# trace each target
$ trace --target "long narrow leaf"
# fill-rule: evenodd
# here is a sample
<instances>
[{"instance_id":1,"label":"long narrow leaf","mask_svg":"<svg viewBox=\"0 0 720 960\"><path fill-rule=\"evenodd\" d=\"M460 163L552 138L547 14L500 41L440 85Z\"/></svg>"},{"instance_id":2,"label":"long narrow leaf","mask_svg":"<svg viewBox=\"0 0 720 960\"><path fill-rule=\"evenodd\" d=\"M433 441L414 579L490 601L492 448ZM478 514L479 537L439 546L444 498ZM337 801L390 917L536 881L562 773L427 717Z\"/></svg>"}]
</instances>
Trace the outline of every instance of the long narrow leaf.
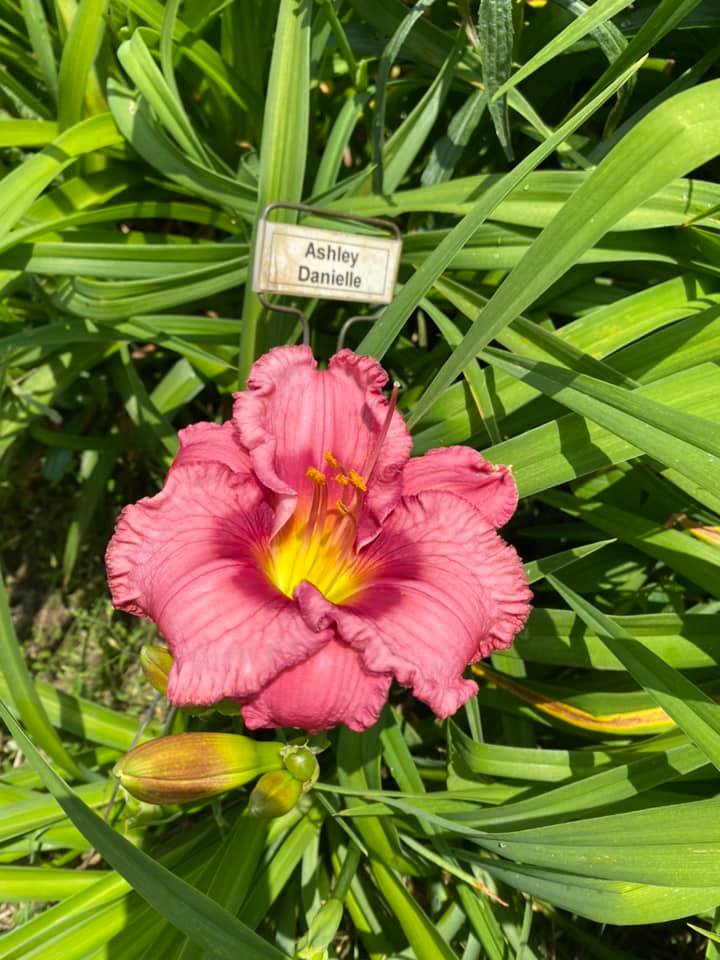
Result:
<instances>
[{"instance_id":1,"label":"long narrow leaf","mask_svg":"<svg viewBox=\"0 0 720 960\"><path fill-rule=\"evenodd\" d=\"M720 481L720 456L714 424L647 398L636 392L549 364L488 348L483 354L492 365L516 376L567 406L575 412L587 417L710 490L715 489Z\"/></svg>"},{"instance_id":2,"label":"long narrow leaf","mask_svg":"<svg viewBox=\"0 0 720 960\"><path fill-rule=\"evenodd\" d=\"M503 89L512 69L513 33L512 0L480 0L478 23L478 34L481 46L481 51L483 78L487 91L490 96L489 109L498 138L509 160L513 160L507 102Z\"/></svg>"},{"instance_id":3,"label":"long narrow leaf","mask_svg":"<svg viewBox=\"0 0 720 960\"><path fill-rule=\"evenodd\" d=\"M496 334L531 304L609 230L621 217L670 181L714 157L720 150L720 129L709 121L708 105L720 103L720 80L700 85L667 101L637 124L593 172L536 240L484 309L460 345L442 367L414 409L410 422L416 423L473 357L493 339ZM374 347L384 343L373 330L364 346ZM632 179L625 176L628 169L636 171Z\"/></svg>"},{"instance_id":4,"label":"long narrow leaf","mask_svg":"<svg viewBox=\"0 0 720 960\"><path fill-rule=\"evenodd\" d=\"M563 53L570 47L620 11L632 5L635 0L597 0L588 10L572 22L519 68L513 75L496 90L494 97L500 96L524 80L555 57Z\"/></svg>"},{"instance_id":5,"label":"long narrow leaf","mask_svg":"<svg viewBox=\"0 0 720 960\"><path fill-rule=\"evenodd\" d=\"M503 199L507 196L584 121L618 89L622 81L611 85L585 109L561 127L547 140L533 151L508 174L486 191L471 210L452 230L409 280L358 347L359 351L381 357L388 349L410 315L433 284L445 271L454 257L465 245ZM632 68L623 77L623 81L635 72L637 66ZM418 418L418 414L412 418L415 423Z\"/></svg>"},{"instance_id":6,"label":"long narrow leaf","mask_svg":"<svg viewBox=\"0 0 720 960\"><path fill-rule=\"evenodd\" d=\"M65 44L59 70L58 87L58 121L62 131L81 121L82 107L88 85L88 78L100 41L104 27L104 16L107 0L81 0L74 17L68 37Z\"/></svg>"},{"instance_id":7,"label":"long narrow leaf","mask_svg":"<svg viewBox=\"0 0 720 960\"><path fill-rule=\"evenodd\" d=\"M277 23L263 123L256 217L268 203L275 201L297 202L302 198L309 132L311 0L281 0ZM244 380L258 352L258 324L264 311L249 284L245 288L239 356L240 380Z\"/></svg>"},{"instance_id":8,"label":"long narrow leaf","mask_svg":"<svg viewBox=\"0 0 720 960\"><path fill-rule=\"evenodd\" d=\"M634 678L675 721L716 767L720 770L720 705L716 704L693 683L671 667L645 646L632 638L616 621L612 620L549 573L547 579L585 623L594 631Z\"/></svg>"}]
</instances>

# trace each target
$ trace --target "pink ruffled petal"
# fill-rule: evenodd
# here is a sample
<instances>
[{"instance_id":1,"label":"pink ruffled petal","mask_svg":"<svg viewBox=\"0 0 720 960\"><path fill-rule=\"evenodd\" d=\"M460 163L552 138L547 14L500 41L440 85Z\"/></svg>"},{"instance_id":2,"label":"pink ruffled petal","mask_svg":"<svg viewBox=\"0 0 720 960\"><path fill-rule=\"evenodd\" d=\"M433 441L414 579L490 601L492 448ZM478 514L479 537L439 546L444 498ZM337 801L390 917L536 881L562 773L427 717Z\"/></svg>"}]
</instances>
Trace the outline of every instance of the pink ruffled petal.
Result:
<instances>
[{"instance_id":1,"label":"pink ruffled petal","mask_svg":"<svg viewBox=\"0 0 720 960\"><path fill-rule=\"evenodd\" d=\"M341 723L356 731L367 729L375 723L387 698L391 675L368 672L358 654L335 637L306 661L284 671L273 680L251 701L243 706L242 714L249 729L265 727L298 727L312 733L327 729Z\"/></svg>"},{"instance_id":2,"label":"pink ruffled petal","mask_svg":"<svg viewBox=\"0 0 720 960\"><path fill-rule=\"evenodd\" d=\"M392 672L399 682L412 688L416 696L427 703L440 718L451 715L478 689L461 675L468 664L510 644L527 619L531 594L518 556L469 502L453 494L431 490L414 497L404 497L386 522L377 538L363 551L364 560L375 568L370 584L345 605L335 607L307 581L300 584L294 594L311 629L335 628L340 636L359 653L367 669L381 673Z\"/></svg>"},{"instance_id":3,"label":"pink ruffled petal","mask_svg":"<svg viewBox=\"0 0 720 960\"><path fill-rule=\"evenodd\" d=\"M489 463L477 452L465 446L431 449L422 456L410 459L403 469L403 495L414 495L430 490L443 490L460 496L472 503L489 523L496 527L504 525L514 513L518 502L517 486L508 467Z\"/></svg>"},{"instance_id":4,"label":"pink ruffled petal","mask_svg":"<svg viewBox=\"0 0 720 960\"><path fill-rule=\"evenodd\" d=\"M124 509L105 557L114 606L153 620L167 641L175 661L169 679L168 698L177 705L212 704L225 697L245 698L252 696L283 670L311 656L333 636L331 630L312 631L303 620L295 603L272 588L257 559L268 542L273 517L256 482L236 477L227 466L208 461L173 468L161 493Z\"/></svg>"},{"instance_id":5,"label":"pink ruffled petal","mask_svg":"<svg viewBox=\"0 0 720 960\"><path fill-rule=\"evenodd\" d=\"M237 474L249 475L251 472L250 457L240 442L236 426L231 419L220 425L210 422L198 422L178 431L180 448L172 465L172 469L192 463L215 462L224 464Z\"/></svg>"},{"instance_id":6,"label":"pink ruffled petal","mask_svg":"<svg viewBox=\"0 0 720 960\"><path fill-rule=\"evenodd\" d=\"M254 364L248 379L248 390L235 395L234 417L242 444L249 451L255 476L277 496L275 532L283 525L294 511L298 497L311 498L312 485L305 475L309 467L326 468L324 457L329 450L346 471L353 469L361 474L384 422L389 403L381 391L388 377L375 360L343 350L331 359L327 370L319 371L309 347L281 347L271 350ZM364 514L359 526L359 541L363 542L369 539L400 497L402 488L401 469L409 457L411 440L401 414L395 412L370 481ZM342 497L343 488L331 480L328 486L329 503ZM329 477L335 472L327 467Z\"/></svg>"}]
</instances>

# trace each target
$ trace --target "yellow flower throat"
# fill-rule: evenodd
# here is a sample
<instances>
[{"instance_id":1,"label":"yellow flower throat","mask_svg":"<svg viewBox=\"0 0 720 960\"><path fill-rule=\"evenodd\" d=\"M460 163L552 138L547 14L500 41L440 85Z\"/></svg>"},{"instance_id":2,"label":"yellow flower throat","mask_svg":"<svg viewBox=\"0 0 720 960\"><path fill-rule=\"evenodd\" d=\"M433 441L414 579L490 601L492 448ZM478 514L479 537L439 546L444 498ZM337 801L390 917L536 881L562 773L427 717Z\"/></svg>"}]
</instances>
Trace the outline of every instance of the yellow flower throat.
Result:
<instances>
[{"instance_id":1,"label":"yellow flower throat","mask_svg":"<svg viewBox=\"0 0 720 960\"><path fill-rule=\"evenodd\" d=\"M304 580L310 582L332 603L340 604L356 593L365 580L355 550L357 519L367 487L365 478L354 470L344 471L332 453L328 452L324 455L328 465L342 471L330 478L323 472L314 467L309 467L305 475L313 483L313 494L309 510L298 510L273 541L265 568L270 581L285 595L292 598L297 585ZM342 499L337 499L331 508L328 504L328 480L339 485L343 491Z\"/></svg>"},{"instance_id":2,"label":"yellow flower throat","mask_svg":"<svg viewBox=\"0 0 720 960\"><path fill-rule=\"evenodd\" d=\"M304 580L312 584L333 604L342 604L358 592L368 580L371 570L357 553L356 544L358 522L363 509L369 483L396 408L399 386L395 383L384 420L361 472L345 468L330 450L324 454L325 469L309 466L305 475L312 485L312 495L308 508L308 496L299 496L295 513L271 542L262 564L271 583L287 597L293 598L296 587ZM330 501L328 488L332 483L339 496ZM333 472L330 476L324 471L329 467Z\"/></svg>"}]
</instances>

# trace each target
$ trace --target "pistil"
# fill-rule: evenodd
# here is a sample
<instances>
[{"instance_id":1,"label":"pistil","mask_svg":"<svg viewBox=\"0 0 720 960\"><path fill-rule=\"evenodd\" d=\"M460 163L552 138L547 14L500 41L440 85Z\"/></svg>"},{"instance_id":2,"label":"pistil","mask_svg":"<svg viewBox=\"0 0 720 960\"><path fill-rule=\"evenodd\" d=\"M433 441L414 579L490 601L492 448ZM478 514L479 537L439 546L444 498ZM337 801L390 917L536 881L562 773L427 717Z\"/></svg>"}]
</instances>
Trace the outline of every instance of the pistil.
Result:
<instances>
[{"instance_id":1,"label":"pistil","mask_svg":"<svg viewBox=\"0 0 720 960\"><path fill-rule=\"evenodd\" d=\"M393 416L397 407L400 385L398 382L394 382L391 395L383 424L373 446L370 451L362 470L363 477L369 482L371 478L390 427Z\"/></svg>"}]
</instances>

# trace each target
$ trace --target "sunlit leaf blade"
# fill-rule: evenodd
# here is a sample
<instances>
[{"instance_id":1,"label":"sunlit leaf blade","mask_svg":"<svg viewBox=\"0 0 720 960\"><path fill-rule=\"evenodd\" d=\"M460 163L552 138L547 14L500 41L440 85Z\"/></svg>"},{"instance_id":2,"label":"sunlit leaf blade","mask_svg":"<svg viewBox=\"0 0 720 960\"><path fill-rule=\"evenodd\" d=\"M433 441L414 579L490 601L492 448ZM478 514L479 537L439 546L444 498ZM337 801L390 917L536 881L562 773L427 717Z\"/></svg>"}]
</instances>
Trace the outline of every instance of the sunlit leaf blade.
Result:
<instances>
[{"instance_id":1,"label":"sunlit leaf blade","mask_svg":"<svg viewBox=\"0 0 720 960\"><path fill-rule=\"evenodd\" d=\"M478 35L481 51L483 79L490 98L488 106L498 138L509 160L513 159L507 103L507 99L504 95L504 88L512 68L513 33L512 0L480 0L478 20Z\"/></svg>"},{"instance_id":2,"label":"sunlit leaf blade","mask_svg":"<svg viewBox=\"0 0 720 960\"><path fill-rule=\"evenodd\" d=\"M555 150L560 143L604 102L609 98L617 87L611 86L605 91L587 108L561 127L522 161L496 185L488 190L477 202L471 211L453 229L410 279L360 344L359 351L382 357L410 314L435 281L447 268L455 255L470 239L479 227L492 213L496 206L518 186L530 172ZM629 77L636 67L626 72Z\"/></svg>"},{"instance_id":3,"label":"sunlit leaf blade","mask_svg":"<svg viewBox=\"0 0 720 960\"><path fill-rule=\"evenodd\" d=\"M529 585L544 578L547 574L563 568L581 558L589 555L609 544L615 540L601 540L601 541L554 554L537 561L533 561L525 564L525 572Z\"/></svg>"},{"instance_id":4,"label":"sunlit leaf blade","mask_svg":"<svg viewBox=\"0 0 720 960\"><path fill-rule=\"evenodd\" d=\"M530 895L553 903L577 915L605 924L633 925L663 922L711 910L720 902L720 887L699 886L695 888L664 886L580 877L560 871L522 865L509 865L503 861L495 860L484 865L491 874Z\"/></svg>"},{"instance_id":5,"label":"sunlit leaf blade","mask_svg":"<svg viewBox=\"0 0 720 960\"><path fill-rule=\"evenodd\" d=\"M581 39L622 10L632 5L633 0L598 0L589 7L527 61L493 93L497 97L523 81L537 70L573 45L577 41Z\"/></svg>"},{"instance_id":6,"label":"sunlit leaf blade","mask_svg":"<svg viewBox=\"0 0 720 960\"><path fill-rule=\"evenodd\" d=\"M58 79L58 122L62 131L81 121L83 100L89 87L88 76L97 50L101 40L104 27L103 18L108 0L81 0L73 18L60 63Z\"/></svg>"},{"instance_id":7,"label":"sunlit leaf blade","mask_svg":"<svg viewBox=\"0 0 720 960\"><path fill-rule=\"evenodd\" d=\"M607 83L630 63L647 53L662 37L666 35L692 11L699 4L700 0L660 0L642 27L629 43L621 55L606 70L580 102L579 106L583 105L583 100L591 98L603 84Z\"/></svg>"},{"instance_id":8,"label":"sunlit leaf blade","mask_svg":"<svg viewBox=\"0 0 720 960\"><path fill-rule=\"evenodd\" d=\"M711 81L672 98L639 122L616 146L533 243L526 254L489 302L461 344L444 364L414 409L412 420L416 422L468 363L501 330L551 285L625 213L673 179L707 161L720 152L720 134L704 120L706 103L720 101L720 81ZM368 335L366 347L374 348L377 336ZM629 180L623 175L626 169L637 170L636 175Z\"/></svg>"},{"instance_id":9,"label":"sunlit leaf blade","mask_svg":"<svg viewBox=\"0 0 720 960\"><path fill-rule=\"evenodd\" d=\"M30 157L0 180L0 236L4 236L27 210L39 194L56 176L79 156L121 143L122 139L110 114L106 113L84 120L62 133L40 153Z\"/></svg>"},{"instance_id":10,"label":"sunlit leaf blade","mask_svg":"<svg viewBox=\"0 0 720 960\"><path fill-rule=\"evenodd\" d=\"M623 388L549 364L519 357L509 353L488 348L483 354L491 364L523 380L582 415L595 422L709 489L714 489L720 479L720 452L713 423L676 410Z\"/></svg>"},{"instance_id":11,"label":"sunlit leaf blade","mask_svg":"<svg viewBox=\"0 0 720 960\"><path fill-rule=\"evenodd\" d=\"M53 100L57 100L58 88L57 65L55 59L48 24L41 0L21 0L21 7L32 47L41 69L49 92Z\"/></svg>"},{"instance_id":12,"label":"sunlit leaf blade","mask_svg":"<svg viewBox=\"0 0 720 960\"><path fill-rule=\"evenodd\" d=\"M713 764L720 769L720 708L693 683L669 666L650 650L635 640L618 625L552 575L546 578L575 611L598 635L638 683L640 683L704 753Z\"/></svg>"},{"instance_id":13,"label":"sunlit leaf blade","mask_svg":"<svg viewBox=\"0 0 720 960\"><path fill-rule=\"evenodd\" d=\"M413 28L435 0L419 0L407 14L399 25L385 48L379 61L376 82L376 101L372 124L373 184L374 193L385 194L383 149L385 133L385 118L387 87L390 71L394 61Z\"/></svg>"},{"instance_id":14,"label":"sunlit leaf blade","mask_svg":"<svg viewBox=\"0 0 720 960\"><path fill-rule=\"evenodd\" d=\"M311 3L307 0L280 0L264 115L255 217L260 216L267 204L275 201L298 202L302 197L309 133ZM259 353L258 344L272 338L259 339L258 326L263 310L250 285L246 285L243 306L239 359L240 378L243 382L253 361ZM280 211L275 218L294 219L287 211ZM287 318L282 319L283 328L288 328ZM292 117L292 123L288 123L288 115Z\"/></svg>"}]
</instances>

